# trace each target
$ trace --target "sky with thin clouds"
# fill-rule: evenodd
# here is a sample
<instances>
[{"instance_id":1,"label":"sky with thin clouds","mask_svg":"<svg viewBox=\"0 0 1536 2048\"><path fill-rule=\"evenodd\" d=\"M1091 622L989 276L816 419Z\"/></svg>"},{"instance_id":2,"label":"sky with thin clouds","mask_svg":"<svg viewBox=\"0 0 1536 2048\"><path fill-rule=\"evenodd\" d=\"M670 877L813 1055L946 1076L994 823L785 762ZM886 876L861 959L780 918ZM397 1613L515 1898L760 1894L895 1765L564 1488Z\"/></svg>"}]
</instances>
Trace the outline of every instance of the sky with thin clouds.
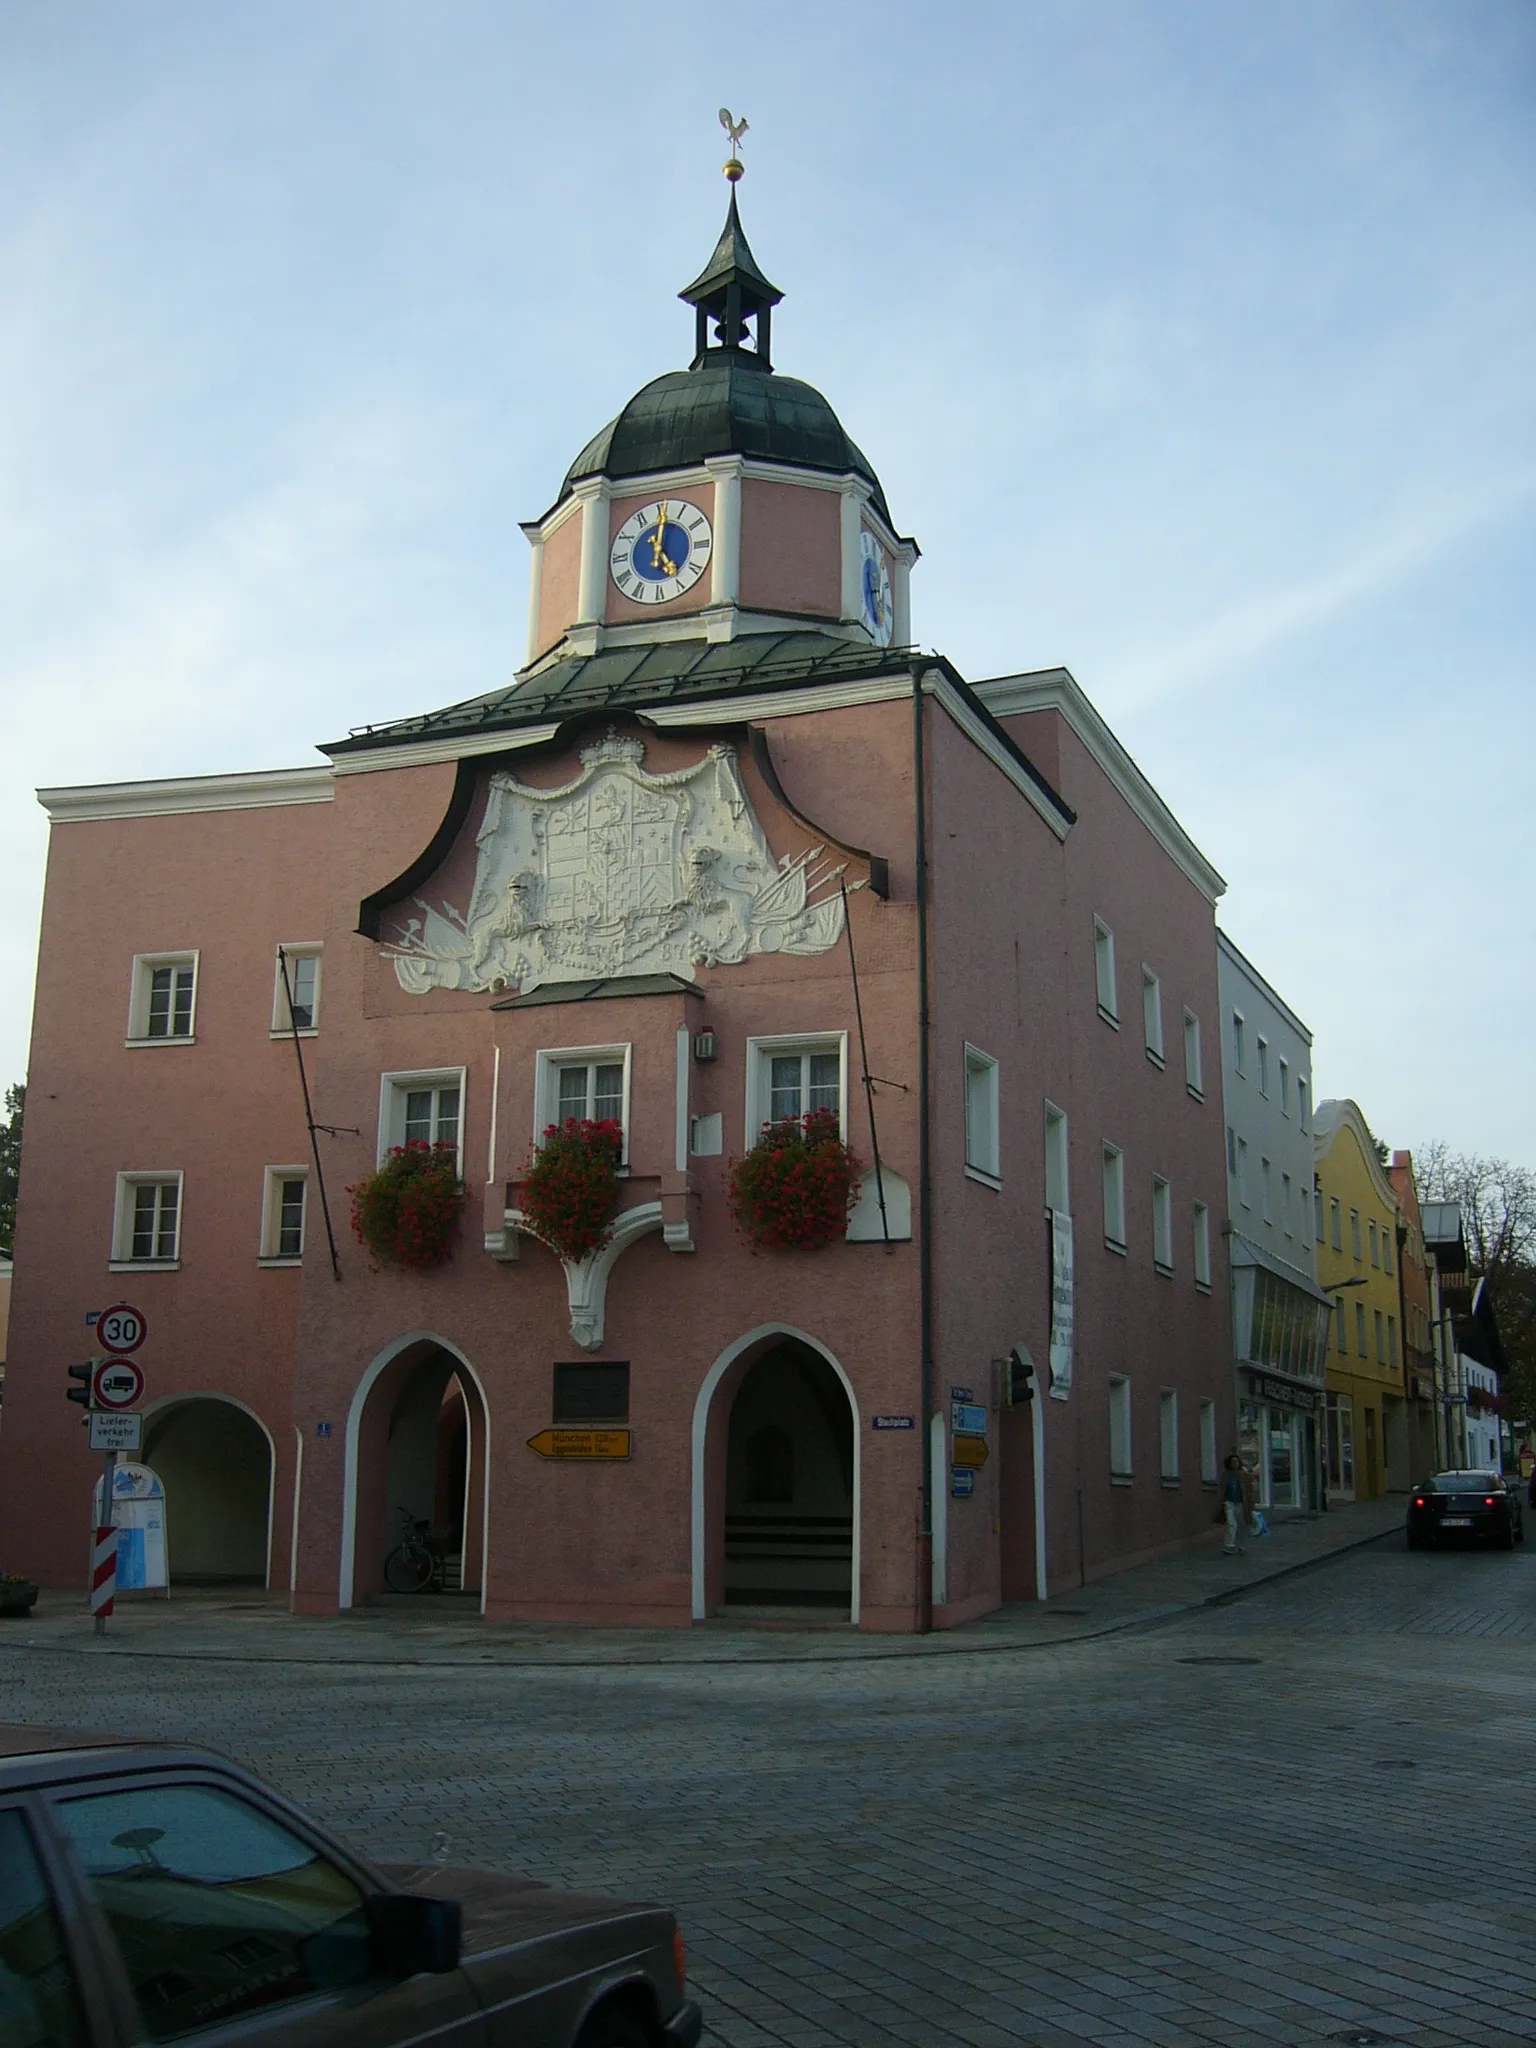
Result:
<instances>
[{"instance_id":1,"label":"sky with thin clouds","mask_svg":"<svg viewBox=\"0 0 1536 2048\"><path fill-rule=\"evenodd\" d=\"M759 261L788 295L773 324L777 366L823 388L881 475L898 527L919 539L913 632L973 677L1066 663L1230 884L1221 922L1314 1029L1317 1095L1349 1094L1395 1146L1431 1137L1536 1163L1532 624L1536 622L1536 10L1525 0L1046 0L532 8L516 0L0 0L0 856L12 878L13 969L0 1000L0 1084L23 1075L47 829L33 787L293 765L356 725L438 706L508 682L523 657L528 553L517 523L546 509L572 456L643 381L688 360L692 315L674 298L712 248L724 207L720 103L749 116L743 213ZM102 1001L123 1003L122 962L103 962Z\"/></svg>"}]
</instances>

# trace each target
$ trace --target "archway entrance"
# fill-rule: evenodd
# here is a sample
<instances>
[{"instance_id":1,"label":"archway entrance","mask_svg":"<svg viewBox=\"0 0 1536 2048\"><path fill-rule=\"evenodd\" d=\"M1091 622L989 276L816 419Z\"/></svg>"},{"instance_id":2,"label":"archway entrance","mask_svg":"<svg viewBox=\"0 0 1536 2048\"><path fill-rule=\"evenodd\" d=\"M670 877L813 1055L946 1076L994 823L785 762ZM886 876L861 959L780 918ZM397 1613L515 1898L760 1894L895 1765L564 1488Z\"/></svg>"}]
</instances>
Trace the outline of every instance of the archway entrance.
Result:
<instances>
[{"instance_id":1,"label":"archway entrance","mask_svg":"<svg viewBox=\"0 0 1536 2048\"><path fill-rule=\"evenodd\" d=\"M409 1525L425 1524L444 1559L442 1594L463 1596L477 1609L481 1603L484 1581L487 1422L483 1400L475 1376L458 1354L429 1336L411 1339L371 1369L358 1393L349 1427L349 1462L354 1501L350 1553L343 1561L342 1604L361 1604L385 1592L384 1562Z\"/></svg>"},{"instance_id":2,"label":"archway entrance","mask_svg":"<svg viewBox=\"0 0 1536 2048\"><path fill-rule=\"evenodd\" d=\"M270 1519L273 1473L272 1447L264 1427L236 1403L214 1397L193 1397L165 1404L147 1416L140 1459L157 1473L164 1488L169 1577L172 1585L225 1584L267 1585L270 1567Z\"/></svg>"},{"instance_id":3,"label":"archway entrance","mask_svg":"<svg viewBox=\"0 0 1536 2048\"><path fill-rule=\"evenodd\" d=\"M726 1444L723 1603L728 1608L807 1607L848 1610L851 1604L854 1500L854 1431L848 1396L836 1372L817 1350L790 1337L768 1347L748 1368L731 1402Z\"/></svg>"}]
</instances>

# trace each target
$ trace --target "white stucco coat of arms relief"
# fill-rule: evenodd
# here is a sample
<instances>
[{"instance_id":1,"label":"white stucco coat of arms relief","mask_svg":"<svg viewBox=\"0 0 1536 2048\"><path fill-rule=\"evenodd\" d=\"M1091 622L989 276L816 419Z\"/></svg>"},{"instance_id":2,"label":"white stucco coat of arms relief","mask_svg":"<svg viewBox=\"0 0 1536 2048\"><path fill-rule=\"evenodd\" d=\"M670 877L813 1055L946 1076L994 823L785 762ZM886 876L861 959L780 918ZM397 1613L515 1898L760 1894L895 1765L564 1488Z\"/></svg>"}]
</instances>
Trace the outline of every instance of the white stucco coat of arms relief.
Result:
<instances>
[{"instance_id":1,"label":"white stucco coat of arms relief","mask_svg":"<svg viewBox=\"0 0 1536 2048\"><path fill-rule=\"evenodd\" d=\"M687 975L695 965L738 964L754 953L825 953L843 932L842 867L824 862L822 846L776 862L743 790L734 748L716 744L694 767L658 776L644 771L644 742L609 733L603 742L583 750L581 774L561 789L535 789L505 771L493 774L477 845L476 872L466 911L416 898L387 950L403 989L417 995L434 988L527 993L544 984L664 972Z\"/></svg>"}]
</instances>

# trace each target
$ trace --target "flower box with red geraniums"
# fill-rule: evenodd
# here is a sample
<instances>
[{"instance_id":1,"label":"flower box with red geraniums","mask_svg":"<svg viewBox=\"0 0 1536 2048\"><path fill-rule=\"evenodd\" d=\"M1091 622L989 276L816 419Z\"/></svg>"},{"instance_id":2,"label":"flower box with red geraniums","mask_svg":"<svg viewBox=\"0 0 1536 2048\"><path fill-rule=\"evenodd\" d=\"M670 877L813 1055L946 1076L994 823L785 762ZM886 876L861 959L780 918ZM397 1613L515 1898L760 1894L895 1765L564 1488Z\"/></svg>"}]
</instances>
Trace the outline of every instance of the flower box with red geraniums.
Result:
<instances>
[{"instance_id":1,"label":"flower box with red geraniums","mask_svg":"<svg viewBox=\"0 0 1536 2048\"><path fill-rule=\"evenodd\" d=\"M520 1208L530 1230L564 1261L576 1264L608 1243L618 1204L623 1135L621 1122L611 1119L590 1120L573 1118L546 1127L542 1140L527 1164L521 1186Z\"/></svg>"},{"instance_id":2,"label":"flower box with red geraniums","mask_svg":"<svg viewBox=\"0 0 1536 2048\"><path fill-rule=\"evenodd\" d=\"M426 1271L449 1260L458 1234L466 1191L458 1173L456 1145L415 1140L391 1150L376 1172L346 1190L352 1199L351 1223L355 1236L369 1251L378 1265Z\"/></svg>"},{"instance_id":3,"label":"flower box with red geraniums","mask_svg":"<svg viewBox=\"0 0 1536 2048\"><path fill-rule=\"evenodd\" d=\"M843 1239L858 1190L859 1161L841 1138L838 1116L824 1109L766 1124L755 1146L730 1166L730 1209L741 1233L758 1249L817 1249Z\"/></svg>"}]
</instances>

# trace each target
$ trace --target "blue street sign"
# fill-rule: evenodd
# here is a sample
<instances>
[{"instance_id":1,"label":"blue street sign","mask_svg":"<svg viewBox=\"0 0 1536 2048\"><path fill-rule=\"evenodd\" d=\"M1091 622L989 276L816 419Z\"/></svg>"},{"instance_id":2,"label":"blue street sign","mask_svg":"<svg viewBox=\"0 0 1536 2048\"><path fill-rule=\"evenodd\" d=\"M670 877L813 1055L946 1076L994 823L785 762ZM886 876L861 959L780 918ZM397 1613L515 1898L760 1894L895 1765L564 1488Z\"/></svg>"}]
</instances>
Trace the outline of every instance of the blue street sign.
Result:
<instances>
[{"instance_id":1,"label":"blue street sign","mask_svg":"<svg viewBox=\"0 0 1536 2048\"><path fill-rule=\"evenodd\" d=\"M950 1388L950 1397L952 1401L969 1403L974 1399L973 1389L965 1386L953 1385Z\"/></svg>"},{"instance_id":2,"label":"blue street sign","mask_svg":"<svg viewBox=\"0 0 1536 2048\"><path fill-rule=\"evenodd\" d=\"M328 1420L316 1423L316 1437L322 1439L330 1438L332 1431L332 1425Z\"/></svg>"},{"instance_id":3,"label":"blue street sign","mask_svg":"<svg viewBox=\"0 0 1536 2048\"><path fill-rule=\"evenodd\" d=\"M972 1468L952 1468L951 1477L951 1495L955 1498L965 1498L973 1495L975 1488L975 1473Z\"/></svg>"},{"instance_id":4,"label":"blue street sign","mask_svg":"<svg viewBox=\"0 0 1536 2048\"><path fill-rule=\"evenodd\" d=\"M954 1401L952 1405L951 1424L954 1434L985 1435L987 1427L987 1411L983 1405Z\"/></svg>"},{"instance_id":5,"label":"blue street sign","mask_svg":"<svg viewBox=\"0 0 1536 2048\"><path fill-rule=\"evenodd\" d=\"M911 1430L915 1428L915 1417L910 1414L877 1414L872 1417L872 1429L877 1430Z\"/></svg>"}]
</instances>

